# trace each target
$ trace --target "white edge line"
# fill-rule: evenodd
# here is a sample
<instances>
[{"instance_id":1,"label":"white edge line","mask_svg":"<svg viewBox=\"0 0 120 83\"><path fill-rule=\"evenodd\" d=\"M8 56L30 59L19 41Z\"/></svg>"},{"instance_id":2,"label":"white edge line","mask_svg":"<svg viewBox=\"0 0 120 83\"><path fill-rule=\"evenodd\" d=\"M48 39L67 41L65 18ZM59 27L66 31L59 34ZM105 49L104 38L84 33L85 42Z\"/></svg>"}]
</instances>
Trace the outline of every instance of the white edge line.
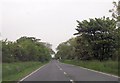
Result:
<instances>
[{"instance_id":1,"label":"white edge line","mask_svg":"<svg viewBox=\"0 0 120 83\"><path fill-rule=\"evenodd\" d=\"M79 66L70 64L67 65L69 65L76 66L86 70L92 71L98 73L110 76L118 78L120 78L119 76L114 75L102 72L90 69ZM64 64L66 63L61 63Z\"/></svg>"},{"instance_id":2,"label":"white edge line","mask_svg":"<svg viewBox=\"0 0 120 83\"><path fill-rule=\"evenodd\" d=\"M115 78L120 78L120 77L110 74L98 71L86 68L82 67L81 68L88 70L99 73L104 74L110 76L117 77Z\"/></svg>"},{"instance_id":3,"label":"white edge line","mask_svg":"<svg viewBox=\"0 0 120 83\"><path fill-rule=\"evenodd\" d=\"M31 75L33 74L42 68L48 64L46 64L42 66L36 70L31 73L20 80L21 81L25 80L27 78Z\"/></svg>"}]
</instances>

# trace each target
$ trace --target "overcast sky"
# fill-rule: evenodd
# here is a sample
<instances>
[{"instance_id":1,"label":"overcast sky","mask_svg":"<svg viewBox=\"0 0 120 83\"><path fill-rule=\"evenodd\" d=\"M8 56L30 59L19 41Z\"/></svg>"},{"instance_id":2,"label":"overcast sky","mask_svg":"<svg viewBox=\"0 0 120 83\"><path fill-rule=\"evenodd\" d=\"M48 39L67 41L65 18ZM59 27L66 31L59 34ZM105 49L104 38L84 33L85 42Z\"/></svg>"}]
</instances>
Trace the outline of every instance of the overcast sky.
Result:
<instances>
[{"instance_id":1,"label":"overcast sky","mask_svg":"<svg viewBox=\"0 0 120 83\"><path fill-rule=\"evenodd\" d=\"M76 32L75 29L77 25L76 19L77 20L81 21L91 18L107 16L105 17L111 17L111 13L109 13L109 9L112 9L113 7L113 3L112 5L113 0L1 0L0 3L0 24L2 28L1 32L2 30L2 39L4 39L6 38L13 41L21 37L22 36L26 36L39 38L43 41L51 43L53 45L53 49L55 49L59 43L60 43L67 40L72 37L74 36L72 35Z\"/></svg>"}]
</instances>

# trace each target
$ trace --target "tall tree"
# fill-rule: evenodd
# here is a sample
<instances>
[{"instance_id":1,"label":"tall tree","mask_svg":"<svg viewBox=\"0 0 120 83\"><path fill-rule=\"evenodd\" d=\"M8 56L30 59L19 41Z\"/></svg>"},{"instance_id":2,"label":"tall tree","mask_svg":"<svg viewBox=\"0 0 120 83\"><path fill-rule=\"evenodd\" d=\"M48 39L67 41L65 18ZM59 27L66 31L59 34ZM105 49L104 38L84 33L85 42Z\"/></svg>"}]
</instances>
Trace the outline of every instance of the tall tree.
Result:
<instances>
[{"instance_id":1,"label":"tall tree","mask_svg":"<svg viewBox=\"0 0 120 83\"><path fill-rule=\"evenodd\" d=\"M75 48L76 42L76 38L72 38L68 40L68 41L60 43L56 49L57 49L56 57L60 59L75 59Z\"/></svg>"},{"instance_id":2,"label":"tall tree","mask_svg":"<svg viewBox=\"0 0 120 83\"><path fill-rule=\"evenodd\" d=\"M116 32L115 30L116 34L116 38L117 44L116 55L119 55L119 57L120 60L120 56L119 53L120 55L120 0L118 0L118 2L113 1L113 6L114 4L113 9L112 9L108 11L113 13L112 14L113 17L116 21Z\"/></svg>"},{"instance_id":3,"label":"tall tree","mask_svg":"<svg viewBox=\"0 0 120 83\"><path fill-rule=\"evenodd\" d=\"M81 22L77 21L78 23L78 25L76 29L79 32L74 34L77 35L78 35L78 48L77 48L79 56L83 56L80 58L84 59L83 58L87 59L91 57L101 60L106 60L112 57L114 55L112 54L116 46L116 43L114 35L116 35L115 32L115 20L103 17L104 18L97 18L88 20L90 21L85 20ZM81 44L81 48L80 46Z\"/></svg>"}]
</instances>

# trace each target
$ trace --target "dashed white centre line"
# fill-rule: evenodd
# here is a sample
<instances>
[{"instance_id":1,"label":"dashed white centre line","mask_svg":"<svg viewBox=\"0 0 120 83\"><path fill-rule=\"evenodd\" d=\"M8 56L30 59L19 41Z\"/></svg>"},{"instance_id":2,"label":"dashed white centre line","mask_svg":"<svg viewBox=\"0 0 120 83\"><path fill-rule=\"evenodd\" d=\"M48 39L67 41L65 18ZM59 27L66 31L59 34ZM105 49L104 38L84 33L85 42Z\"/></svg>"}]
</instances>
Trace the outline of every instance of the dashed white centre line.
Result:
<instances>
[{"instance_id":1,"label":"dashed white centre line","mask_svg":"<svg viewBox=\"0 0 120 83\"><path fill-rule=\"evenodd\" d=\"M68 73L64 72L65 75Z\"/></svg>"},{"instance_id":2,"label":"dashed white centre line","mask_svg":"<svg viewBox=\"0 0 120 83\"><path fill-rule=\"evenodd\" d=\"M71 79L70 79L66 72L63 72L70 80L71 83L76 83ZM60 70L62 71L63 70L60 66L56 64L56 65L59 69ZM72 66L74 66L73 64Z\"/></svg>"},{"instance_id":3,"label":"dashed white centre line","mask_svg":"<svg viewBox=\"0 0 120 83\"><path fill-rule=\"evenodd\" d=\"M71 83L73 80L70 79Z\"/></svg>"},{"instance_id":4,"label":"dashed white centre line","mask_svg":"<svg viewBox=\"0 0 120 83\"><path fill-rule=\"evenodd\" d=\"M70 78L70 82L74 83L75 82L71 79Z\"/></svg>"},{"instance_id":5,"label":"dashed white centre line","mask_svg":"<svg viewBox=\"0 0 120 83\"><path fill-rule=\"evenodd\" d=\"M59 69L62 70L62 68Z\"/></svg>"}]
</instances>

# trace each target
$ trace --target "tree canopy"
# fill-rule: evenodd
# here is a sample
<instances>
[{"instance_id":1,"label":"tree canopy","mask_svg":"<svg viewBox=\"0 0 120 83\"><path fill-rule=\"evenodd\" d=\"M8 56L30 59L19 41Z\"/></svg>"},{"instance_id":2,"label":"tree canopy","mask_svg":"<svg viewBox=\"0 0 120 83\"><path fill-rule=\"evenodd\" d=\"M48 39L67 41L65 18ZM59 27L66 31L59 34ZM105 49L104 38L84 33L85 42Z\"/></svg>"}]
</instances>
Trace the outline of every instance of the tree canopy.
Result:
<instances>
[{"instance_id":1,"label":"tree canopy","mask_svg":"<svg viewBox=\"0 0 120 83\"><path fill-rule=\"evenodd\" d=\"M40 42L41 39L37 39L34 37L29 37L23 36L25 37L22 37L18 39L14 42L5 40L3 41L2 39L2 54L3 62L8 62L23 61L39 61L44 62L42 61L47 61L51 58L51 54L55 52L50 48L52 47L47 46L48 44L51 45L51 44L43 42Z\"/></svg>"},{"instance_id":2,"label":"tree canopy","mask_svg":"<svg viewBox=\"0 0 120 83\"><path fill-rule=\"evenodd\" d=\"M114 19L110 19L108 16L107 18L103 17L104 18L97 18L86 20L84 20L81 22L77 20L78 25L76 29L77 33L73 34L76 35L77 35L76 38L68 40L69 41L61 43L57 48L58 50L56 57L57 56L64 57L62 56L69 58L70 60L72 55L72 59L76 59L87 60L96 59L101 61L103 60L107 60L111 59L114 60L118 59L118 53L120 46L118 42L120 42L119 37L120 37L119 28L116 28L116 21ZM70 42L70 45L68 45L68 42ZM75 40L71 42L71 40ZM73 43L75 44L72 44Z\"/></svg>"}]
</instances>

